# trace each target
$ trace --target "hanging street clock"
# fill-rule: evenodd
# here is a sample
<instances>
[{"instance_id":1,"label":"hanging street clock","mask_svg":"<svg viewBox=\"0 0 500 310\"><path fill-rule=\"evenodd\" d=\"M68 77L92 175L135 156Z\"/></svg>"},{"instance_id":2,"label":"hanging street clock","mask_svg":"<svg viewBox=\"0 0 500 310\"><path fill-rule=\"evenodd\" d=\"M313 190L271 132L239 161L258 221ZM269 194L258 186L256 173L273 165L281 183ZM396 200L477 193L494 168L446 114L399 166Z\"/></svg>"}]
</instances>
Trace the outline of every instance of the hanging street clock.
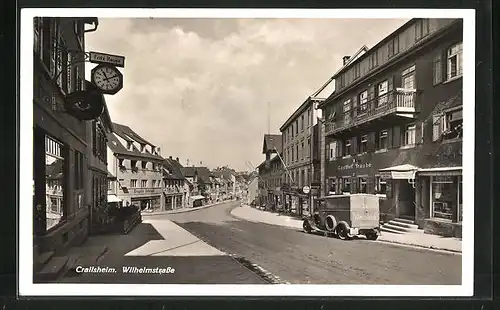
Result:
<instances>
[{"instance_id":1,"label":"hanging street clock","mask_svg":"<svg viewBox=\"0 0 500 310\"><path fill-rule=\"evenodd\" d=\"M123 85L123 76L121 72L114 66L110 64L101 64L92 69L91 74L91 81L95 86L98 90L104 94L108 94L113 95L122 89Z\"/></svg>"}]
</instances>

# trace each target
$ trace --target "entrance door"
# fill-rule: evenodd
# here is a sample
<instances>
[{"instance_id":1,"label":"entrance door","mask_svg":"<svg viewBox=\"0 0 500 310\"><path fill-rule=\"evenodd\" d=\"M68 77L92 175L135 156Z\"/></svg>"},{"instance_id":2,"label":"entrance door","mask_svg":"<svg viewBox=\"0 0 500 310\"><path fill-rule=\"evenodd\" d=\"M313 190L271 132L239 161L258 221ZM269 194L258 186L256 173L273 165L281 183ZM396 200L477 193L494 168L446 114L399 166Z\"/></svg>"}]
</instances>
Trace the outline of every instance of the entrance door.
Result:
<instances>
[{"instance_id":1,"label":"entrance door","mask_svg":"<svg viewBox=\"0 0 500 310\"><path fill-rule=\"evenodd\" d=\"M398 201L399 207L399 216L404 218L415 219L415 188L406 180L399 180L399 197Z\"/></svg>"}]
</instances>

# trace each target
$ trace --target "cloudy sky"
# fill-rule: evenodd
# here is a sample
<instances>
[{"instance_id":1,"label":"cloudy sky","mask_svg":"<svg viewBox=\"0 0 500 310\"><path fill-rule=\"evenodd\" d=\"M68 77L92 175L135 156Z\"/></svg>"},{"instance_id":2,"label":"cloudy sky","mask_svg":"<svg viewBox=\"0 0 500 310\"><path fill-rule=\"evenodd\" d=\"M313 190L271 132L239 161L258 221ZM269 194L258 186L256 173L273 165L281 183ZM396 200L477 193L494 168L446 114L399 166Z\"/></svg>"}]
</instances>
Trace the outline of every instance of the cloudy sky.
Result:
<instances>
[{"instance_id":1,"label":"cloudy sky","mask_svg":"<svg viewBox=\"0 0 500 310\"><path fill-rule=\"evenodd\" d=\"M106 98L111 117L115 122L127 125L149 141L161 147L163 156L179 157L184 165L189 158L190 164L202 164L211 168L223 165L228 165L238 170L248 170L246 160L256 166L263 161L262 147L263 136L268 130L268 101L270 106L271 133L279 133L279 128L288 117L305 99L319 88L340 68L342 56L354 54L365 43L369 48L407 21L399 19L192 19L140 18L133 19L101 18L97 31L86 34L86 50L103 52L125 56L124 87L118 94Z\"/></svg>"}]
</instances>

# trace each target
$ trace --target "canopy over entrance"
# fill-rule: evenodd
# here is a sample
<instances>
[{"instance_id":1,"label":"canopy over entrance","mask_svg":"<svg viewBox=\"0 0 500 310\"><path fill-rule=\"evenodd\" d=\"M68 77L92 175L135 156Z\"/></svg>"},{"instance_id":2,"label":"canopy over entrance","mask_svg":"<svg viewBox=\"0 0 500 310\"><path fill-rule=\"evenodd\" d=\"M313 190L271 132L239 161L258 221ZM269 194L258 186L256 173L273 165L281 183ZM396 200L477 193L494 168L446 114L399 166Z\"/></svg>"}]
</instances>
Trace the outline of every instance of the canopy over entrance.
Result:
<instances>
[{"instance_id":1,"label":"canopy over entrance","mask_svg":"<svg viewBox=\"0 0 500 310\"><path fill-rule=\"evenodd\" d=\"M407 164L403 164L405 165L401 165L380 169L379 170L382 178L391 179L403 179L407 180L411 179L415 179L415 176L416 172L420 169L415 166Z\"/></svg>"}]
</instances>

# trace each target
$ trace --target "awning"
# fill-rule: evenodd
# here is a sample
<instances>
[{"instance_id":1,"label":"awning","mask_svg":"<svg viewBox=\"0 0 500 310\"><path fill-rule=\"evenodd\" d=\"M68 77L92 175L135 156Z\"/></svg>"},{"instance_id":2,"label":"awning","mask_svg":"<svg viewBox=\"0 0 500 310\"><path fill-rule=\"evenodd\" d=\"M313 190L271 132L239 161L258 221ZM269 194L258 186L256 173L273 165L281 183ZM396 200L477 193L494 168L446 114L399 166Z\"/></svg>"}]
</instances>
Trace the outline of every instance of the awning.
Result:
<instances>
[{"instance_id":1,"label":"awning","mask_svg":"<svg viewBox=\"0 0 500 310\"><path fill-rule=\"evenodd\" d=\"M406 179L404 180L414 179L416 173L419 169L413 165L405 164L404 165L400 165L386 168L382 169L379 169L382 178L393 179Z\"/></svg>"},{"instance_id":2,"label":"awning","mask_svg":"<svg viewBox=\"0 0 500 310\"><path fill-rule=\"evenodd\" d=\"M197 195L189 197L193 200L196 200L205 199L205 197L201 195Z\"/></svg>"},{"instance_id":3,"label":"awning","mask_svg":"<svg viewBox=\"0 0 500 310\"><path fill-rule=\"evenodd\" d=\"M423 168L418 170L418 174L422 176L441 175L461 175L462 173L462 166L457 166L455 167L445 167L427 168Z\"/></svg>"},{"instance_id":4,"label":"awning","mask_svg":"<svg viewBox=\"0 0 500 310\"><path fill-rule=\"evenodd\" d=\"M107 195L107 199L108 203L122 202L121 201L123 200L119 198L116 195L112 194L111 195Z\"/></svg>"}]
</instances>

